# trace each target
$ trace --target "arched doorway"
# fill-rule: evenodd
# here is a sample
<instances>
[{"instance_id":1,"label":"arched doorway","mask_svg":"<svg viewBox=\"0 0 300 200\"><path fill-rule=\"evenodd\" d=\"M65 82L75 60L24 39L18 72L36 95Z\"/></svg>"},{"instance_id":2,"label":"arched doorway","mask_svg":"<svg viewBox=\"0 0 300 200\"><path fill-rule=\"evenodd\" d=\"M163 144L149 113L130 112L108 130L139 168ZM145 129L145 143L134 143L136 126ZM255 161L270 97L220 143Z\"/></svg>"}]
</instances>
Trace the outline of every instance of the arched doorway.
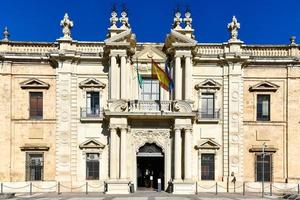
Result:
<instances>
[{"instance_id":1,"label":"arched doorway","mask_svg":"<svg viewBox=\"0 0 300 200\"><path fill-rule=\"evenodd\" d=\"M161 147L158 146L154 143L146 143L144 146L140 147L138 152L137 155L137 189L140 190L156 190L158 187L158 182L161 182L161 189L164 190L164 155Z\"/></svg>"}]
</instances>

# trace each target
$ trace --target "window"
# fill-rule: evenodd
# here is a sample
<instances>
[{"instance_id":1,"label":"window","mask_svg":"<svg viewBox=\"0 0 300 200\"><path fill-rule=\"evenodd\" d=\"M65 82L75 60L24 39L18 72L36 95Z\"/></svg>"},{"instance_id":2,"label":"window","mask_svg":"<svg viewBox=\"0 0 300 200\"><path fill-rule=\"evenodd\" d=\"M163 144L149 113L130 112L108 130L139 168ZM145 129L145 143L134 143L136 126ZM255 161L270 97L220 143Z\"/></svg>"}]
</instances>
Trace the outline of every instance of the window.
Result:
<instances>
[{"instance_id":1,"label":"window","mask_svg":"<svg viewBox=\"0 0 300 200\"><path fill-rule=\"evenodd\" d=\"M264 181L270 182L272 179L272 156L269 154L265 154L264 158L263 159L263 154L260 154L256 155L256 181L262 181L263 179L263 169L264 171Z\"/></svg>"},{"instance_id":2,"label":"window","mask_svg":"<svg viewBox=\"0 0 300 200\"><path fill-rule=\"evenodd\" d=\"M29 181L36 181L43 180L43 153L27 153L26 156L26 180Z\"/></svg>"},{"instance_id":3,"label":"window","mask_svg":"<svg viewBox=\"0 0 300 200\"><path fill-rule=\"evenodd\" d=\"M212 93L202 93L201 96L201 118L215 118L218 116L215 116L214 99L214 94Z\"/></svg>"},{"instance_id":4,"label":"window","mask_svg":"<svg viewBox=\"0 0 300 200\"><path fill-rule=\"evenodd\" d=\"M89 180L99 180L99 154L95 153L87 153L86 160L86 179Z\"/></svg>"},{"instance_id":5,"label":"window","mask_svg":"<svg viewBox=\"0 0 300 200\"><path fill-rule=\"evenodd\" d=\"M157 79L144 79L143 84L143 88L141 89L140 100L159 100L159 83Z\"/></svg>"},{"instance_id":6,"label":"window","mask_svg":"<svg viewBox=\"0 0 300 200\"><path fill-rule=\"evenodd\" d=\"M257 120L260 121L269 121L270 119L270 95L257 95Z\"/></svg>"},{"instance_id":7,"label":"window","mask_svg":"<svg viewBox=\"0 0 300 200\"><path fill-rule=\"evenodd\" d=\"M99 92L87 92L86 105L87 112L87 116L98 116L100 112L100 107L99 96Z\"/></svg>"},{"instance_id":8,"label":"window","mask_svg":"<svg viewBox=\"0 0 300 200\"><path fill-rule=\"evenodd\" d=\"M204 180L214 180L215 178L215 161L214 154L201 154L201 179Z\"/></svg>"},{"instance_id":9,"label":"window","mask_svg":"<svg viewBox=\"0 0 300 200\"><path fill-rule=\"evenodd\" d=\"M42 119L43 117L43 93L41 92L31 92L29 93L30 97L30 118L33 119Z\"/></svg>"}]
</instances>

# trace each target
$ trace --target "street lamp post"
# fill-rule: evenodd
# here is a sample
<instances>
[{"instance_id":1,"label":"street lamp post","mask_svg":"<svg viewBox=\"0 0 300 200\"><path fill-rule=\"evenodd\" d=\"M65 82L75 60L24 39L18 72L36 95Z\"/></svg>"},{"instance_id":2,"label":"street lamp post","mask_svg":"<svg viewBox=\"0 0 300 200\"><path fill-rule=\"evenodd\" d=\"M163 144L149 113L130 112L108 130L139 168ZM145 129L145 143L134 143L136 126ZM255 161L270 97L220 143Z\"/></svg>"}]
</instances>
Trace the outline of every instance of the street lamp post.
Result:
<instances>
[{"instance_id":1,"label":"street lamp post","mask_svg":"<svg viewBox=\"0 0 300 200\"><path fill-rule=\"evenodd\" d=\"M264 178L265 180L264 174L265 176L264 171L264 165L265 153L265 149L266 145L264 141L262 149L262 197L264 197Z\"/></svg>"}]
</instances>

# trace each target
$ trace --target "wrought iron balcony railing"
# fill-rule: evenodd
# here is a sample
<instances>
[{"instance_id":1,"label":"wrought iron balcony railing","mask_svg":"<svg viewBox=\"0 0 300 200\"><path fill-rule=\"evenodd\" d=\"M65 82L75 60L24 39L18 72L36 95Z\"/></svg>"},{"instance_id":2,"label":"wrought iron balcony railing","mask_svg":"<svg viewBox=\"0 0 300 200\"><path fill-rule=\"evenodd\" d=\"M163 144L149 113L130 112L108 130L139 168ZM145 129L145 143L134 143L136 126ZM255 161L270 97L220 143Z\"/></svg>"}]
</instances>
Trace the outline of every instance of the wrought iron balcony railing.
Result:
<instances>
[{"instance_id":1,"label":"wrought iron balcony railing","mask_svg":"<svg viewBox=\"0 0 300 200\"><path fill-rule=\"evenodd\" d=\"M199 110L198 113L198 119L202 120L201 119L205 120L209 119L208 120L212 119L210 120L218 120L220 117L220 110L209 112L211 111L203 111Z\"/></svg>"},{"instance_id":2,"label":"wrought iron balcony railing","mask_svg":"<svg viewBox=\"0 0 300 200\"><path fill-rule=\"evenodd\" d=\"M98 119L103 117L103 113L101 109L102 108L89 108L83 107L79 110L81 111L80 114L81 119Z\"/></svg>"}]
</instances>

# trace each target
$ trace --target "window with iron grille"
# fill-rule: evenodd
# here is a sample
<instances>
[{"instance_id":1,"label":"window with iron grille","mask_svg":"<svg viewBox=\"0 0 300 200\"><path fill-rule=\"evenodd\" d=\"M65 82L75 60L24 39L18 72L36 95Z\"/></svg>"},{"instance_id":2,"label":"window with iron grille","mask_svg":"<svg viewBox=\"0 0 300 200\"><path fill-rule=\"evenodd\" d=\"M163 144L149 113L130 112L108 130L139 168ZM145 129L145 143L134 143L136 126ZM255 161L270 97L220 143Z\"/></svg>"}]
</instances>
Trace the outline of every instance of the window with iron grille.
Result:
<instances>
[{"instance_id":1,"label":"window with iron grille","mask_svg":"<svg viewBox=\"0 0 300 200\"><path fill-rule=\"evenodd\" d=\"M43 180L43 175L44 167L43 162L44 158L43 157L43 153L26 153L26 180L29 181L38 181Z\"/></svg>"},{"instance_id":2,"label":"window with iron grille","mask_svg":"<svg viewBox=\"0 0 300 200\"><path fill-rule=\"evenodd\" d=\"M89 180L99 180L99 154L95 153L87 153L86 156L86 179Z\"/></svg>"},{"instance_id":3,"label":"window with iron grille","mask_svg":"<svg viewBox=\"0 0 300 200\"><path fill-rule=\"evenodd\" d=\"M257 95L257 120L260 121L269 121L270 119L270 95Z\"/></svg>"},{"instance_id":4,"label":"window with iron grille","mask_svg":"<svg viewBox=\"0 0 300 200\"><path fill-rule=\"evenodd\" d=\"M204 180L214 180L215 178L215 155L213 154L201 154L201 179Z\"/></svg>"},{"instance_id":5,"label":"window with iron grille","mask_svg":"<svg viewBox=\"0 0 300 200\"><path fill-rule=\"evenodd\" d=\"M261 181L263 180L269 182L272 180L272 155L270 154L265 154L264 158L263 159L263 154L257 154L256 157L256 181ZM263 172L264 169L264 174Z\"/></svg>"},{"instance_id":6,"label":"window with iron grille","mask_svg":"<svg viewBox=\"0 0 300 200\"><path fill-rule=\"evenodd\" d=\"M43 93L41 92L31 92L29 93L30 99L30 119L42 119L43 117Z\"/></svg>"},{"instance_id":7,"label":"window with iron grille","mask_svg":"<svg viewBox=\"0 0 300 200\"><path fill-rule=\"evenodd\" d=\"M87 92L86 104L87 112L87 116L98 116L100 112L100 105L99 96L99 92L91 91L92 92Z\"/></svg>"},{"instance_id":8,"label":"window with iron grille","mask_svg":"<svg viewBox=\"0 0 300 200\"><path fill-rule=\"evenodd\" d=\"M140 96L140 100L159 100L159 83L157 79L146 79L146 77L143 81L143 86L141 90Z\"/></svg>"},{"instance_id":9,"label":"window with iron grille","mask_svg":"<svg viewBox=\"0 0 300 200\"><path fill-rule=\"evenodd\" d=\"M214 98L215 100L214 94L215 93L202 93L201 96L201 118L215 118L215 105Z\"/></svg>"}]
</instances>

